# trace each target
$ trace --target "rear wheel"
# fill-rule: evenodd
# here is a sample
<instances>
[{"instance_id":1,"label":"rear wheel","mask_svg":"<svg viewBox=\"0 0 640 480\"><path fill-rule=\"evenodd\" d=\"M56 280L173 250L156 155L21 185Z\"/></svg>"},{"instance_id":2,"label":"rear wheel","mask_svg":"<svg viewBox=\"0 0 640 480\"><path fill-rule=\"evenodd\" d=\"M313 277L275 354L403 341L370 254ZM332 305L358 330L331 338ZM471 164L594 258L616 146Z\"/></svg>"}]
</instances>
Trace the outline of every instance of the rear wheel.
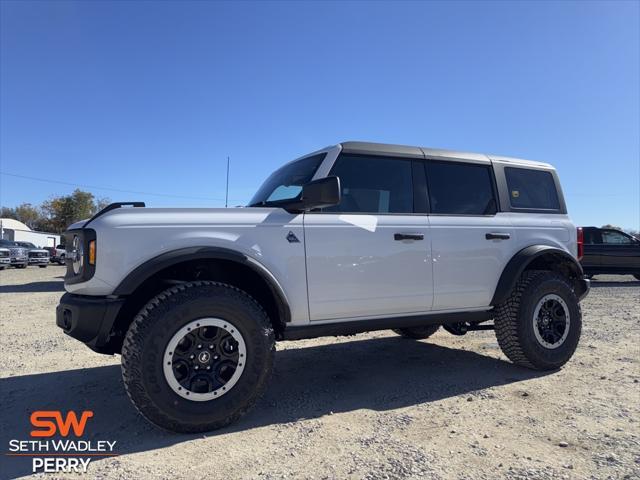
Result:
<instances>
[{"instance_id":1,"label":"rear wheel","mask_svg":"<svg viewBox=\"0 0 640 480\"><path fill-rule=\"evenodd\" d=\"M511 361L519 365L531 368L546 370L559 368L571 358L577 347L581 332L581 311L577 296L570 285L564 277L554 272L544 271L527 271L521 277L507 301L496 308L495 329L497 340L502 350Z\"/></svg>"},{"instance_id":2,"label":"rear wheel","mask_svg":"<svg viewBox=\"0 0 640 480\"><path fill-rule=\"evenodd\" d=\"M228 285L214 282L193 282L173 287L152 299L135 318L125 338L122 350L122 372L127 393L140 413L151 422L163 428L178 432L201 432L223 427L238 419L254 404L266 387L272 371L275 349L275 336L267 315L259 304L244 292Z\"/></svg>"},{"instance_id":3,"label":"rear wheel","mask_svg":"<svg viewBox=\"0 0 640 480\"><path fill-rule=\"evenodd\" d=\"M424 326L412 327L397 329L393 329L394 332L406 338L415 339L425 339L431 336L439 329L439 325L432 325L428 326Z\"/></svg>"}]
</instances>

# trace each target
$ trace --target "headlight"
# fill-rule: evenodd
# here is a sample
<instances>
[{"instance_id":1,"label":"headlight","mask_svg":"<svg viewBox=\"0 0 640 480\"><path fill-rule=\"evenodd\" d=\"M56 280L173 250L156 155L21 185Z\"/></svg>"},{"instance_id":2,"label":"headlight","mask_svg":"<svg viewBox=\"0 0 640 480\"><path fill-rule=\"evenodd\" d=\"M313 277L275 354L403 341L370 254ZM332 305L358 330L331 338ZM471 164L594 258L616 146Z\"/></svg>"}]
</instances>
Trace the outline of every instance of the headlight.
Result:
<instances>
[{"instance_id":1,"label":"headlight","mask_svg":"<svg viewBox=\"0 0 640 480\"><path fill-rule=\"evenodd\" d=\"M66 248L66 259L67 271L65 277L65 284L73 284L87 281L92 278L95 272L96 254L96 232L92 229L76 229L66 231L64 234Z\"/></svg>"},{"instance_id":2,"label":"headlight","mask_svg":"<svg viewBox=\"0 0 640 480\"><path fill-rule=\"evenodd\" d=\"M79 275L82 270L84 263L84 248L83 243L80 237L74 234L72 245L72 250L70 256L72 263L72 267L74 275Z\"/></svg>"}]
</instances>

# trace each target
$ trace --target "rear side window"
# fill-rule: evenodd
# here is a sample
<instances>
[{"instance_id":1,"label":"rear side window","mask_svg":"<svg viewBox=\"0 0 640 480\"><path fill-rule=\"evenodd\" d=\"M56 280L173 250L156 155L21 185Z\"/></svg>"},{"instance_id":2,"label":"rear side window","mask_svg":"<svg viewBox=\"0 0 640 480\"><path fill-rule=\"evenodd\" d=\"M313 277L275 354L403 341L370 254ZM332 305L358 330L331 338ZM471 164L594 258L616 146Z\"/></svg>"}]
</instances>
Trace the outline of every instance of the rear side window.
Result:
<instances>
[{"instance_id":1,"label":"rear side window","mask_svg":"<svg viewBox=\"0 0 640 480\"><path fill-rule=\"evenodd\" d=\"M431 212L437 214L470 215L492 215L496 213L497 207L490 168L489 166L454 162L427 162L427 175Z\"/></svg>"},{"instance_id":2,"label":"rear side window","mask_svg":"<svg viewBox=\"0 0 640 480\"><path fill-rule=\"evenodd\" d=\"M542 210L560 210L559 201L553 176L550 172L523 168L506 167L505 172L511 206L515 208Z\"/></svg>"},{"instance_id":3,"label":"rear side window","mask_svg":"<svg viewBox=\"0 0 640 480\"><path fill-rule=\"evenodd\" d=\"M413 213L413 188L411 160L375 156L353 155L345 154L338 158L330 173L340 178L342 192L341 203L333 207L323 208L324 212L373 213Z\"/></svg>"}]
</instances>

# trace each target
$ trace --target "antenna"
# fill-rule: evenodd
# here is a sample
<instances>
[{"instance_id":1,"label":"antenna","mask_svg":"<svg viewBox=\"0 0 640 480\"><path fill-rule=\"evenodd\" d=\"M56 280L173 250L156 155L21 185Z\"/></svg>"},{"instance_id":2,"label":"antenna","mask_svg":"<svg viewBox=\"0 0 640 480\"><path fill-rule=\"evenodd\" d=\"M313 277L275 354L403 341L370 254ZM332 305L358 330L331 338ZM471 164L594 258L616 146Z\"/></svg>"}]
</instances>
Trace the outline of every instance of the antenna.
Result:
<instances>
[{"instance_id":1,"label":"antenna","mask_svg":"<svg viewBox=\"0 0 640 480\"><path fill-rule=\"evenodd\" d=\"M226 181L226 185L225 204L225 208L228 208L228 197L229 181L229 177L230 159L228 155L227 157L227 164Z\"/></svg>"}]
</instances>

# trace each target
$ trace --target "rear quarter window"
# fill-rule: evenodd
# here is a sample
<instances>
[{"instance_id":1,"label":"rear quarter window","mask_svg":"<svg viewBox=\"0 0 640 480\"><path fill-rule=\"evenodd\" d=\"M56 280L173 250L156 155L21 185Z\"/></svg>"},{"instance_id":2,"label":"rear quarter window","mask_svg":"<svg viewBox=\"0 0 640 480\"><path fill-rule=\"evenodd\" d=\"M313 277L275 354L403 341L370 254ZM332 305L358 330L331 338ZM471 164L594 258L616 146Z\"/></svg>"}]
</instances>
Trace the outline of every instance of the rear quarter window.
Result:
<instances>
[{"instance_id":1,"label":"rear quarter window","mask_svg":"<svg viewBox=\"0 0 640 480\"><path fill-rule=\"evenodd\" d=\"M525 168L505 167L505 173L509 194L510 203L513 208L540 210L559 211L560 207L559 200L553 176L550 172Z\"/></svg>"}]
</instances>

